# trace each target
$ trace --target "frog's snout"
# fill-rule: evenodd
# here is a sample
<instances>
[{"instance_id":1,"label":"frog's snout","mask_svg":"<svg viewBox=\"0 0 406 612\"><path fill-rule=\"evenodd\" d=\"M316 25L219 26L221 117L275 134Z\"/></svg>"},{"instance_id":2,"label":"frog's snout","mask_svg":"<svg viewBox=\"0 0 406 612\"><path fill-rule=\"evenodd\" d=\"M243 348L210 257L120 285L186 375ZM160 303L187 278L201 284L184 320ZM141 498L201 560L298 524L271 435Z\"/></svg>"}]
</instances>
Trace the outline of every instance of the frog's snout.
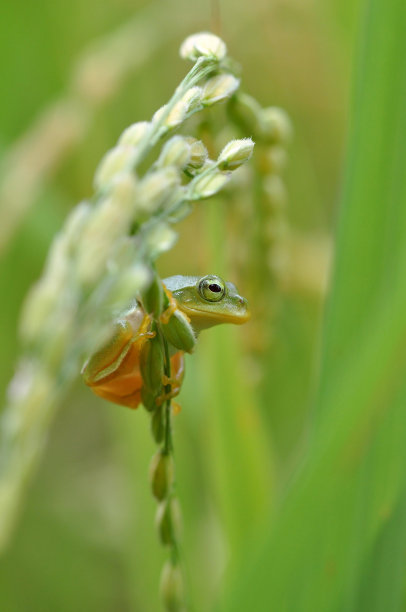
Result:
<instances>
[{"instance_id":1,"label":"frog's snout","mask_svg":"<svg viewBox=\"0 0 406 612\"><path fill-rule=\"evenodd\" d=\"M249 320L251 316L251 314L248 307L248 300L243 297L239 296L238 300L239 308L239 323L243 323Z\"/></svg>"}]
</instances>

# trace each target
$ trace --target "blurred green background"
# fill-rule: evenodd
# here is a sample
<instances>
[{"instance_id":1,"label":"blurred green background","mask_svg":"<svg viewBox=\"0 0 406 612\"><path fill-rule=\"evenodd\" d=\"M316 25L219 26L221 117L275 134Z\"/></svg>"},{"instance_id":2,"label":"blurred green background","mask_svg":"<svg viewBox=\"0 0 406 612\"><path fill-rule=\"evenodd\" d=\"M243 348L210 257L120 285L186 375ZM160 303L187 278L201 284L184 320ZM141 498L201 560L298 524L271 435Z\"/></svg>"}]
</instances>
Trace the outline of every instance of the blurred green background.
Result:
<instances>
[{"instance_id":1,"label":"blurred green background","mask_svg":"<svg viewBox=\"0 0 406 612\"><path fill-rule=\"evenodd\" d=\"M220 2L221 32L232 56L241 64L243 88L265 105L283 106L291 117L295 128L285 180L289 195L289 262L286 277L263 312L261 285L239 274L239 290L249 298L254 317L243 329L217 328L202 336L195 354L187 359L187 377L179 400L183 408L175 423L177 485L184 518L183 555L191 610L305 611L404 610L406 544L404 452L406 427L404 371L405 321L403 309L406 286L402 274L405 251L405 165L406 52L401 29L406 20L404 3L284 0L240 2ZM1 251L0 385L3 397L18 355L18 314L27 289L40 274L49 245L73 205L91 194L93 172L100 158L129 123L150 117L168 98L187 68L178 55L179 44L189 33L213 28L211 3L167 2L44 0L40 4L21 2L1 6L0 47L3 87L0 100L1 176L3 186L14 160L29 143L41 118L67 111L63 105L75 91L76 100L84 100L79 122L69 123L69 111L62 132L51 128L41 147L22 156L25 185L16 201L25 204L9 241L0 226ZM154 526L155 503L148 488L148 465L154 450L145 411L133 412L97 399L79 381L57 412L39 470L27 490L16 532L0 563L0 609L9 612L93 610L151 612L160 609L157 587L165 553L158 544ZM203 204L180 226L179 244L158 263L162 275L217 272L233 281L238 249L257 249L231 221L237 210L220 199ZM87 90L83 78L92 50L106 47L105 69ZM325 275L336 234L334 275L324 323ZM30 170L47 158L40 183L31 182ZM128 59L121 72L109 68L113 53ZM262 346L253 363L249 353L254 344ZM256 306L261 304L261 326L255 325ZM270 281L265 272L260 279L265 291ZM119 46L134 31L132 45Z\"/></svg>"}]
</instances>

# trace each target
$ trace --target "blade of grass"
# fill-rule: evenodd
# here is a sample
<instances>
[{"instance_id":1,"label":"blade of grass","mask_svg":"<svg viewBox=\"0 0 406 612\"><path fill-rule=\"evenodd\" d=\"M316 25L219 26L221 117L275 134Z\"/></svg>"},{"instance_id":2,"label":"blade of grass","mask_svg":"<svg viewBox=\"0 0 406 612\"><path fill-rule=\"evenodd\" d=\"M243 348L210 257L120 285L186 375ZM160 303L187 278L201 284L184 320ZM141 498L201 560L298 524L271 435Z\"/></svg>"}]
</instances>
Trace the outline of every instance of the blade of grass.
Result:
<instances>
[{"instance_id":1,"label":"blade of grass","mask_svg":"<svg viewBox=\"0 0 406 612\"><path fill-rule=\"evenodd\" d=\"M357 77L355 81L353 111L345 179L337 242L339 249L334 268L334 277L328 307L327 323L325 327L323 369L320 385L328 384L329 371L345 357L351 346L358 327L371 303L395 283L402 282L402 270L398 264L405 247L404 235L406 230L406 183L404 179L406 118L406 45L402 26L406 21L406 4L400 0L396 0L388 6L380 0L372 0L367 3L357 66Z\"/></svg>"},{"instance_id":2,"label":"blade of grass","mask_svg":"<svg viewBox=\"0 0 406 612\"><path fill-rule=\"evenodd\" d=\"M406 132L405 128L406 88L406 41L403 34L406 6L398 0L391 3L371 0L367 3L354 95L354 110L338 238L334 280L325 326L324 347L314 431L303 466L282 503L276 521L270 528L256 554L251 554L236 577L224 610L244 610L249 606L257 611L274 609L280 612L366 610L372 597L385 602L385 610L398 610L404 577L397 571L382 573L381 550L387 558L401 559L405 545L404 518L396 519L404 498L405 480L403 466L406 460L404 445L406 431L404 370L406 361L406 282L401 272L406 267ZM373 578L367 589L364 581Z\"/></svg>"}]
</instances>

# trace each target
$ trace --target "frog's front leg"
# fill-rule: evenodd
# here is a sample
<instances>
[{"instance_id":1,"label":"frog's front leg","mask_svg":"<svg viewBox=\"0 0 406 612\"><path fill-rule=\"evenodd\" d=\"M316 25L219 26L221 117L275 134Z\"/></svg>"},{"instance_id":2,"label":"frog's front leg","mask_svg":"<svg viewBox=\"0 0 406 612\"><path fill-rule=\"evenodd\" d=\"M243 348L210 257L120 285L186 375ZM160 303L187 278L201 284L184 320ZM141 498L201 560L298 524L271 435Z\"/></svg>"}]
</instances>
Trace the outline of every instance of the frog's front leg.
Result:
<instances>
[{"instance_id":1,"label":"frog's front leg","mask_svg":"<svg viewBox=\"0 0 406 612\"><path fill-rule=\"evenodd\" d=\"M163 289L167 300L167 306L163 312L160 315L159 319L162 324L166 325L176 310L177 310L178 306L177 302L173 296L171 291L168 290L162 282Z\"/></svg>"}]
</instances>

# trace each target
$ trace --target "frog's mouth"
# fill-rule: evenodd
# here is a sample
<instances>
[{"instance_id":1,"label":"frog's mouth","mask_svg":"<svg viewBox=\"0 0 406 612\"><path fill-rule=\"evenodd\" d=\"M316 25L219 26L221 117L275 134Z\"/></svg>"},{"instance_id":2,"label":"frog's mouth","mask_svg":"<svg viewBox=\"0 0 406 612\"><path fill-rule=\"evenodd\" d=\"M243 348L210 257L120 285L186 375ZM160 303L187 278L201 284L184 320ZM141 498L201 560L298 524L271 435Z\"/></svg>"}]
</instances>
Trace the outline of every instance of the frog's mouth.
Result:
<instances>
[{"instance_id":1,"label":"frog's mouth","mask_svg":"<svg viewBox=\"0 0 406 612\"><path fill-rule=\"evenodd\" d=\"M227 323L236 324L242 324L246 322L250 319L251 315L247 305L239 311L221 312L215 311L211 312L206 308L201 310L195 307L190 307L184 304L178 304L179 308L191 319L192 325L195 325L202 329L206 327L210 327L217 324Z\"/></svg>"}]
</instances>

